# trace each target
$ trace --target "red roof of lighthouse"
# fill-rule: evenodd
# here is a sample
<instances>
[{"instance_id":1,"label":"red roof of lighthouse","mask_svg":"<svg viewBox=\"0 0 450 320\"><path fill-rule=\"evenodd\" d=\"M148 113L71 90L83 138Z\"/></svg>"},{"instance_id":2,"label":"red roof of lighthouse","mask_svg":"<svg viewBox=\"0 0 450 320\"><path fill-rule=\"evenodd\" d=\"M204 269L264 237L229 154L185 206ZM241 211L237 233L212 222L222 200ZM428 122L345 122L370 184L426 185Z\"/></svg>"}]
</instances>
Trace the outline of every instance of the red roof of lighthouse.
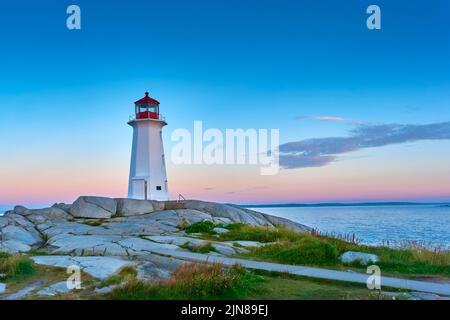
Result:
<instances>
[{"instance_id":1,"label":"red roof of lighthouse","mask_svg":"<svg viewBox=\"0 0 450 320\"><path fill-rule=\"evenodd\" d=\"M135 100L135 104L149 103L152 104L160 104L159 101L156 100L150 97L149 96L149 92L145 92L145 97L142 98L136 101Z\"/></svg>"}]
</instances>

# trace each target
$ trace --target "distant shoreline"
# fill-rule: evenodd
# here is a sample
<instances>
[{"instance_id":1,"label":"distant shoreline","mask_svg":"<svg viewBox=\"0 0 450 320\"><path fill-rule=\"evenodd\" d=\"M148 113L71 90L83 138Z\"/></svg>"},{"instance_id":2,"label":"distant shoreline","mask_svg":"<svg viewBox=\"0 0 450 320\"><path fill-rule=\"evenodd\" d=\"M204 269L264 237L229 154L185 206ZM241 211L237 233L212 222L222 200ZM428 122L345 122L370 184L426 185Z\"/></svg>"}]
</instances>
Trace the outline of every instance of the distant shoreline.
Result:
<instances>
[{"instance_id":1,"label":"distant shoreline","mask_svg":"<svg viewBox=\"0 0 450 320\"><path fill-rule=\"evenodd\" d=\"M237 204L240 206L246 208L260 208L283 207L343 207L366 206L435 206L450 207L450 202L425 203L411 202L364 202L362 203L321 203L309 204L299 203L277 204L253 204L247 205Z\"/></svg>"},{"instance_id":2,"label":"distant shoreline","mask_svg":"<svg viewBox=\"0 0 450 320\"><path fill-rule=\"evenodd\" d=\"M293 207L343 207L372 206L429 206L450 207L450 202L432 202L428 203L414 202L372 202L350 203L333 203L315 203L311 204L301 203L295 203L273 204L243 204L227 203L230 204L235 205L246 208L276 208L282 207L286 208ZM0 216L5 212L12 209L12 205L11 207L0 207Z\"/></svg>"}]
</instances>

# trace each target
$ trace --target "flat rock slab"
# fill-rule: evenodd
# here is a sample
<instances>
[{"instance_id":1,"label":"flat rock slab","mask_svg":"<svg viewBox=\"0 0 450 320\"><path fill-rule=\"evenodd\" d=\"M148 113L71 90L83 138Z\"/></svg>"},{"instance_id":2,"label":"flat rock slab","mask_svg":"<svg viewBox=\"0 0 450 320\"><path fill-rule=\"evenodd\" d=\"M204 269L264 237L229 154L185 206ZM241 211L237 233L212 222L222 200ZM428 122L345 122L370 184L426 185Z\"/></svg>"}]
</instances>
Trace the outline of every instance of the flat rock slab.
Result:
<instances>
[{"instance_id":1,"label":"flat rock slab","mask_svg":"<svg viewBox=\"0 0 450 320\"><path fill-rule=\"evenodd\" d=\"M8 295L3 298L3 300L20 300L24 298L30 294L38 288L43 285L43 281L41 280L37 280L39 281L34 282L28 286L12 294Z\"/></svg>"},{"instance_id":2,"label":"flat rock slab","mask_svg":"<svg viewBox=\"0 0 450 320\"><path fill-rule=\"evenodd\" d=\"M38 295L43 296L54 296L61 293L67 293L71 291L71 289L69 289L67 285L67 281L61 281L41 290L37 292Z\"/></svg>"},{"instance_id":3,"label":"flat rock slab","mask_svg":"<svg viewBox=\"0 0 450 320\"><path fill-rule=\"evenodd\" d=\"M188 244L195 245L200 245L208 242L209 241L195 238L180 236L150 236L145 238L149 239L155 242L167 244L173 244L179 246L181 246L188 243Z\"/></svg>"},{"instance_id":4,"label":"flat rock slab","mask_svg":"<svg viewBox=\"0 0 450 320\"><path fill-rule=\"evenodd\" d=\"M32 232L27 231L25 228L17 226L9 225L9 226L2 228L1 232L2 234L2 238L5 240L16 240L31 246L41 242L41 240L39 236L36 231Z\"/></svg>"},{"instance_id":5,"label":"flat rock slab","mask_svg":"<svg viewBox=\"0 0 450 320\"><path fill-rule=\"evenodd\" d=\"M158 243L140 238L134 237L132 238L127 238L123 240L116 242L121 246L127 249L128 253L132 254L131 250L138 253L142 251L146 252L155 249L171 251L175 250L180 248L177 246L172 244L168 244Z\"/></svg>"},{"instance_id":6,"label":"flat rock slab","mask_svg":"<svg viewBox=\"0 0 450 320\"><path fill-rule=\"evenodd\" d=\"M233 248L232 246L226 244L216 243L211 243L212 246L216 249L219 254L225 255L227 256L235 254L236 252Z\"/></svg>"},{"instance_id":7,"label":"flat rock slab","mask_svg":"<svg viewBox=\"0 0 450 320\"><path fill-rule=\"evenodd\" d=\"M52 237L48 243L55 248L51 253L64 254L71 254L73 253L78 256L91 255L125 256L128 254L125 248L117 243L123 238L119 236L108 236L86 235L73 235L61 234L63 235Z\"/></svg>"},{"instance_id":8,"label":"flat rock slab","mask_svg":"<svg viewBox=\"0 0 450 320\"><path fill-rule=\"evenodd\" d=\"M229 232L230 230L224 228L218 227L217 227L212 230L213 232L218 234L225 233Z\"/></svg>"},{"instance_id":9,"label":"flat rock slab","mask_svg":"<svg viewBox=\"0 0 450 320\"><path fill-rule=\"evenodd\" d=\"M93 256L87 257L56 256L36 256L31 258L36 264L66 268L70 266L78 266L83 271L96 278L105 279L119 271L123 267L127 265L134 265L132 261L114 257Z\"/></svg>"},{"instance_id":10,"label":"flat rock slab","mask_svg":"<svg viewBox=\"0 0 450 320\"><path fill-rule=\"evenodd\" d=\"M168 257L155 254L148 254L136 257L138 260L143 262L138 265L137 269L138 273L138 279L145 280L152 280L156 279L169 278L172 274L178 267L186 262L186 261L178 259L172 257Z\"/></svg>"},{"instance_id":11,"label":"flat rock slab","mask_svg":"<svg viewBox=\"0 0 450 320\"><path fill-rule=\"evenodd\" d=\"M107 287L97 288L95 289L94 292L102 294L108 293L112 291L115 287L116 286L105 286Z\"/></svg>"},{"instance_id":12,"label":"flat rock slab","mask_svg":"<svg viewBox=\"0 0 450 320\"><path fill-rule=\"evenodd\" d=\"M172 233L178 231L175 227L166 225L156 221L156 220L146 217L141 218L143 219L132 219L136 217L132 217L127 220L123 220L107 222L102 225L103 228L98 228L92 232L88 232L94 234L106 234L106 233L126 236L151 235L160 235L166 233ZM104 229L101 231L97 229Z\"/></svg>"},{"instance_id":13,"label":"flat rock slab","mask_svg":"<svg viewBox=\"0 0 450 320\"><path fill-rule=\"evenodd\" d=\"M93 230L98 229L98 227L90 226L82 223L65 221L58 221L51 224L40 224L37 226L40 231L44 233L49 237L57 236L63 234L67 234L80 235L87 234Z\"/></svg>"},{"instance_id":14,"label":"flat rock slab","mask_svg":"<svg viewBox=\"0 0 450 320\"><path fill-rule=\"evenodd\" d=\"M18 240L7 240L5 241L0 241L0 251L10 253L27 252L31 250L31 248L29 245Z\"/></svg>"},{"instance_id":15,"label":"flat rock slab","mask_svg":"<svg viewBox=\"0 0 450 320\"><path fill-rule=\"evenodd\" d=\"M359 252L351 251L347 251L341 255L341 261L344 263L350 263L357 262L357 261L364 265L366 265L370 263L375 263L379 261L379 257L377 255L368 253Z\"/></svg>"}]
</instances>

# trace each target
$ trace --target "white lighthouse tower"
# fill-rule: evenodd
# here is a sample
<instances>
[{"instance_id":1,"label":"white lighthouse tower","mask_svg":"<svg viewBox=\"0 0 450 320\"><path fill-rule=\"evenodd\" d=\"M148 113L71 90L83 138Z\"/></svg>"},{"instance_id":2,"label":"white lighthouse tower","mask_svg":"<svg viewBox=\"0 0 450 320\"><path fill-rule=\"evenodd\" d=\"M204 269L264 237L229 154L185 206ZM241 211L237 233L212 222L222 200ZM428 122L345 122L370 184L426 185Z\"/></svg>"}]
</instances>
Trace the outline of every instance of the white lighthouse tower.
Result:
<instances>
[{"instance_id":1,"label":"white lighthouse tower","mask_svg":"<svg viewBox=\"0 0 450 320\"><path fill-rule=\"evenodd\" d=\"M135 102L135 112L128 124L133 127L133 138L128 193L128 197L133 199L158 200L164 201L169 199L169 197L162 137L162 128L167 124L159 112L159 102L149 97L149 93L145 91L145 97Z\"/></svg>"}]
</instances>

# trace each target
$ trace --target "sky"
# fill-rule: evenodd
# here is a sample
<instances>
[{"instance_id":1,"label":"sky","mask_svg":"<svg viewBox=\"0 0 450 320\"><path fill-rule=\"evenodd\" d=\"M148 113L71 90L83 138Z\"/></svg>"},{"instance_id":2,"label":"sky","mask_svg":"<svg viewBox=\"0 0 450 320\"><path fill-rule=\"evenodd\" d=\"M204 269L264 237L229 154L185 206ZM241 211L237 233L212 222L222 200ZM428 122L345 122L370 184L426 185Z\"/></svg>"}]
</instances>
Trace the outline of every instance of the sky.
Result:
<instances>
[{"instance_id":1,"label":"sky","mask_svg":"<svg viewBox=\"0 0 450 320\"><path fill-rule=\"evenodd\" d=\"M143 96L145 91L161 102L161 111L169 122L163 132L171 196L245 204L305 202L417 201L422 202L450 201L450 26L448 19L450 4L447 0L409 1L356 0L326 1L246 0L90 1L82 0L60 1L40 0L2 3L0 10L0 208L8 208L16 204L38 207L58 202L71 202L81 195L124 197L127 193L132 131L127 122L134 109L133 102ZM274 176L262 176L256 165L175 165L169 156L175 144L170 137L175 130L185 128L192 131L195 120L203 121L203 128L232 129L279 129L281 170ZM381 9L381 31L366 28L367 7L376 3ZM66 9L73 3L81 8L81 30L68 30Z\"/></svg>"}]
</instances>

